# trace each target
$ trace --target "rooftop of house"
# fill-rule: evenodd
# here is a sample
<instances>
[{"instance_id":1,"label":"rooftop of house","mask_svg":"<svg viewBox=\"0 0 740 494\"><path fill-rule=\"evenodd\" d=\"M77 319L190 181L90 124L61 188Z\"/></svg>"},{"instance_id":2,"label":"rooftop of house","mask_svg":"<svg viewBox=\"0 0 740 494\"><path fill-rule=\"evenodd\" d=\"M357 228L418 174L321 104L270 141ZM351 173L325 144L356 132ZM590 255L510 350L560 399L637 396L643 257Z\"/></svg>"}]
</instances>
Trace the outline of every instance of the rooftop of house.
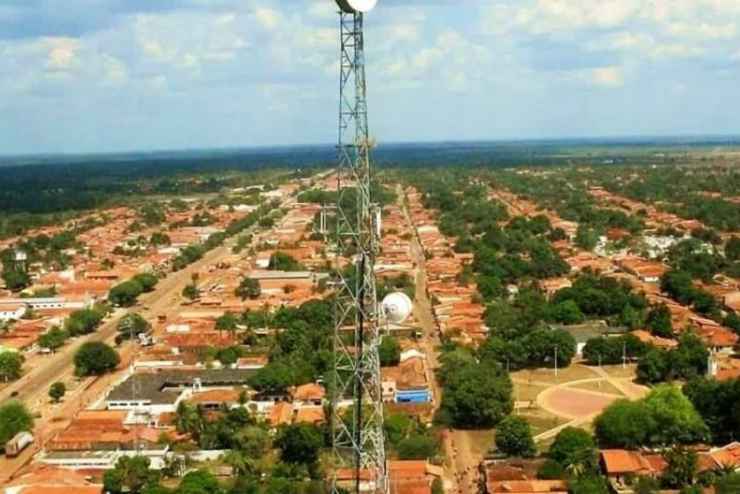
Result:
<instances>
[{"instance_id":1,"label":"rooftop of house","mask_svg":"<svg viewBox=\"0 0 740 494\"><path fill-rule=\"evenodd\" d=\"M281 425L286 425L292 422L294 410L292 403L282 402L282 401L275 404L270 410L267 420L273 427L277 427Z\"/></svg>"},{"instance_id":2,"label":"rooftop of house","mask_svg":"<svg viewBox=\"0 0 740 494\"><path fill-rule=\"evenodd\" d=\"M417 357L413 357L401 362L398 366L390 367L385 367L381 369L382 379L385 381L395 381L397 389L415 389L427 387L428 383L425 368L425 362L423 358Z\"/></svg>"},{"instance_id":3,"label":"rooftop of house","mask_svg":"<svg viewBox=\"0 0 740 494\"><path fill-rule=\"evenodd\" d=\"M93 484L84 473L59 467L48 465L41 463L32 463L27 471L14 479L4 486L6 489L16 487L32 488L45 487L72 488L76 490L68 494L74 494L78 492L83 492L83 494L93 494L92 492L80 491L76 489L95 487L99 494L103 486Z\"/></svg>"},{"instance_id":4,"label":"rooftop of house","mask_svg":"<svg viewBox=\"0 0 740 494\"><path fill-rule=\"evenodd\" d=\"M729 348L736 346L740 338L736 333L726 328L718 326L713 326L703 325L696 328L695 331L697 335L707 346Z\"/></svg>"},{"instance_id":5,"label":"rooftop of house","mask_svg":"<svg viewBox=\"0 0 740 494\"><path fill-rule=\"evenodd\" d=\"M294 400L307 401L321 400L326 396L326 392L323 386L317 383L308 383L294 388L291 393Z\"/></svg>"},{"instance_id":6,"label":"rooftop of house","mask_svg":"<svg viewBox=\"0 0 740 494\"><path fill-rule=\"evenodd\" d=\"M649 331L643 330L636 330L631 332L631 334L638 338L638 339L644 343L652 344L657 347L666 349L670 349L674 348L678 346L678 342L674 339L664 338L652 335Z\"/></svg>"},{"instance_id":7,"label":"rooftop of house","mask_svg":"<svg viewBox=\"0 0 740 494\"><path fill-rule=\"evenodd\" d=\"M174 404L181 394L183 388L192 387L199 381L201 386L236 386L245 385L253 373L253 370L237 369L205 369L203 370L167 370L149 373L140 373L134 374L110 391L106 401L119 401L146 400L154 404Z\"/></svg>"},{"instance_id":8,"label":"rooftop of house","mask_svg":"<svg viewBox=\"0 0 740 494\"><path fill-rule=\"evenodd\" d=\"M530 480L522 481L515 480L511 481L495 481L487 483L487 490L489 494L568 494L568 485L566 481L562 480Z\"/></svg>"},{"instance_id":9,"label":"rooftop of house","mask_svg":"<svg viewBox=\"0 0 740 494\"><path fill-rule=\"evenodd\" d=\"M320 406L313 406L309 407L302 407L298 408L295 417L295 423L302 423L319 424L325 422L325 415L324 408Z\"/></svg>"},{"instance_id":10,"label":"rooftop of house","mask_svg":"<svg viewBox=\"0 0 740 494\"><path fill-rule=\"evenodd\" d=\"M601 460L607 475L638 474L646 474L653 471L653 467L644 455L639 452L618 449L620 450L601 450Z\"/></svg>"},{"instance_id":11,"label":"rooftop of house","mask_svg":"<svg viewBox=\"0 0 740 494\"><path fill-rule=\"evenodd\" d=\"M195 392L188 400L189 402L194 404L235 403L239 402L243 389L237 388L230 388L228 389L213 389L201 392Z\"/></svg>"}]
</instances>

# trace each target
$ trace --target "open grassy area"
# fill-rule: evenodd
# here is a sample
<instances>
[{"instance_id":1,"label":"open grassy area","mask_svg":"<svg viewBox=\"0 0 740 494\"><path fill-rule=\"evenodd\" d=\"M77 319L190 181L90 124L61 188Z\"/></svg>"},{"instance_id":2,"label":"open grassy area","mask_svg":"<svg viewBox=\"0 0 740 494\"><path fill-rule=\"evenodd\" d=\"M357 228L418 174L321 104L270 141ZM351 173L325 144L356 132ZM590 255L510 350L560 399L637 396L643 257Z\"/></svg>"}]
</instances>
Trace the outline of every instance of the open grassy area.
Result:
<instances>
[{"instance_id":1,"label":"open grassy area","mask_svg":"<svg viewBox=\"0 0 740 494\"><path fill-rule=\"evenodd\" d=\"M635 378L636 374L636 364L629 364L624 368L620 365L602 366L602 370L606 372L610 377L617 378Z\"/></svg>"},{"instance_id":2,"label":"open grassy area","mask_svg":"<svg viewBox=\"0 0 740 494\"><path fill-rule=\"evenodd\" d=\"M539 409L530 409L532 410L521 411L518 415L526 420L531 426L533 437L546 431L564 424L568 422L568 419L561 418Z\"/></svg>"},{"instance_id":3,"label":"open grassy area","mask_svg":"<svg viewBox=\"0 0 740 494\"><path fill-rule=\"evenodd\" d=\"M589 382L577 384L569 387L576 389L580 389L599 392L604 393L612 394L620 396L625 396L618 388L606 381L599 381L597 382Z\"/></svg>"},{"instance_id":4,"label":"open grassy area","mask_svg":"<svg viewBox=\"0 0 740 494\"><path fill-rule=\"evenodd\" d=\"M520 382L514 382L514 391L513 396L516 401L535 401L537 396L548 387L541 385L524 383Z\"/></svg>"},{"instance_id":5,"label":"open grassy area","mask_svg":"<svg viewBox=\"0 0 740 494\"><path fill-rule=\"evenodd\" d=\"M561 384L583 379L588 379L600 377L595 371L589 368L579 365L572 365L563 369L559 369L556 376L554 369L540 369L524 370L512 373L512 378L529 382L538 382L552 384Z\"/></svg>"}]
</instances>

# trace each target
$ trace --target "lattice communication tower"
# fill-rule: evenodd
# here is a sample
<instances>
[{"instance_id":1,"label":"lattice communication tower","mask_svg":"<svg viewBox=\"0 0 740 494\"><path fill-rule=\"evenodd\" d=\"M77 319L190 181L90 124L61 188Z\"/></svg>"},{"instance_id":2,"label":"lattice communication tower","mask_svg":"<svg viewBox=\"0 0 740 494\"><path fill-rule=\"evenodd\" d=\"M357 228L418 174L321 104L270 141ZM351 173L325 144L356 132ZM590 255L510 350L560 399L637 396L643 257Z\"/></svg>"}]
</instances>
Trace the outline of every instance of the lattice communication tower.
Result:
<instances>
[{"instance_id":1,"label":"lattice communication tower","mask_svg":"<svg viewBox=\"0 0 740 494\"><path fill-rule=\"evenodd\" d=\"M363 25L364 15L375 6L376 0L337 0L340 20L340 92L336 222L336 259L350 257L352 265L339 270L338 291L336 299L334 345L335 361L332 386L332 424L334 467L332 477L332 492L371 492L382 494L388 493L388 479L383 428L383 406L378 348L380 342L381 314L377 298L374 268L380 233L380 207L373 201L372 186L371 146L368 128L368 107L366 97L365 58Z\"/></svg>"}]
</instances>

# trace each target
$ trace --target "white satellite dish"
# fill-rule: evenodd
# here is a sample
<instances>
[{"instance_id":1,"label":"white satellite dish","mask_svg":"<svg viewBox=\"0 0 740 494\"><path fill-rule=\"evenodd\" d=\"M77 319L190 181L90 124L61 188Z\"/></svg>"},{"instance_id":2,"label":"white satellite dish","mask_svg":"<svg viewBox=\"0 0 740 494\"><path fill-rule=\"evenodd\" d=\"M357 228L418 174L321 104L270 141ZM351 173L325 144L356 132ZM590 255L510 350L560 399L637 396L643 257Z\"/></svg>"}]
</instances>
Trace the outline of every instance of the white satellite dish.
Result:
<instances>
[{"instance_id":1,"label":"white satellite dish","mask_svg":"<svg viewBox=\"0 0 740 494\"><path fill-rule=\"evenodd\" d=\"M403 322L411 315L413 308L413 304L410 298L405 293L399 292L395 292L386 296L381 303L382 310L386 317L387 321L395 324L399 324Z\"/></svg>"},{"instance_id":2,"label":"white satellite dish","mask_svg":"<svg viewBox=\"0 0 740 494\"><path fill-rule=\"evenodd\" d=\"M377 5L377 0L336 0L336 2L342 11L346 13L366 13L373 9Z\"/></svg>"}]
</instances>

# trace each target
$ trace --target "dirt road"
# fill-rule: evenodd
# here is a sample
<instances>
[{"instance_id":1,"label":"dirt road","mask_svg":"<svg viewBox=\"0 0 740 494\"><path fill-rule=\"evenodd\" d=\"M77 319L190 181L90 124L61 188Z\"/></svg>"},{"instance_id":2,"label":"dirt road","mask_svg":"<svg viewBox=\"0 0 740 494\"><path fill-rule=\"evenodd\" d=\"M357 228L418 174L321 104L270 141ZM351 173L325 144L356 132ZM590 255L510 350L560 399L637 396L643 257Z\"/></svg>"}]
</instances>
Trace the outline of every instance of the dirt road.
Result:
<instances>
[{"instance_id":1,"label":"dirt road","mask_svg":"<svg viewBox=\"0 0 740 494\"><path fill-rule=\"evenodd\" d=\"M433 315L432 305L427 292L427 277L424 252L415 229L407 207L405 201L401 205L407 223L414 232L411 244L413 260L417 265L414 314L417 319L422 330L421 346L427 358L429 370L429 380L432 384L433 397L435 409L439 407L441 402L442 391L434 373L439 366L439 353L438 349L441 343L438 328ZM446 458L444 483L446 492L454 492L462 494L478 494L478 465L482 459L475 453L468 434L464 431L448 430L443 434L443 446ZM398 196L404 198L403 190L398 186Z\"/></svg>"},{"instance_id":2,"label":"dirt road","mask_svg":"<svg viewBox=\"0 0 740 494\"><path fill-rule=\"evenodd\" d=\"M206 253L203 258L180 271L171 274L160 281L153 292L141 296L136 307L125 310L118 310L104 322L94 334L72 340L59 351L51 355L33 355L25 365L31 370L20 379L0 391L0 402L12 397L23 401L37 416L34 429L35 443L15 459L0 457L0 486L6 482L36 454L57 431L64 428L72 417L103 395L127 367L136 348L130 341L118 348L122 361L119 372L97 378L89 378L78 381L74 375L73 355L83 343L91 341L102 341L112 344L117 332L117 322L128 312L137 312L149 320L161 314L172 316L179 306L178 301L182 290L191 280L192 274L219 262L230 255L234 240L230 239L224 245ZM48 396L49 385L57 381L76 384L75 389L68 394L61 405L51 405Z\"/></svg>"}]
</instances>

